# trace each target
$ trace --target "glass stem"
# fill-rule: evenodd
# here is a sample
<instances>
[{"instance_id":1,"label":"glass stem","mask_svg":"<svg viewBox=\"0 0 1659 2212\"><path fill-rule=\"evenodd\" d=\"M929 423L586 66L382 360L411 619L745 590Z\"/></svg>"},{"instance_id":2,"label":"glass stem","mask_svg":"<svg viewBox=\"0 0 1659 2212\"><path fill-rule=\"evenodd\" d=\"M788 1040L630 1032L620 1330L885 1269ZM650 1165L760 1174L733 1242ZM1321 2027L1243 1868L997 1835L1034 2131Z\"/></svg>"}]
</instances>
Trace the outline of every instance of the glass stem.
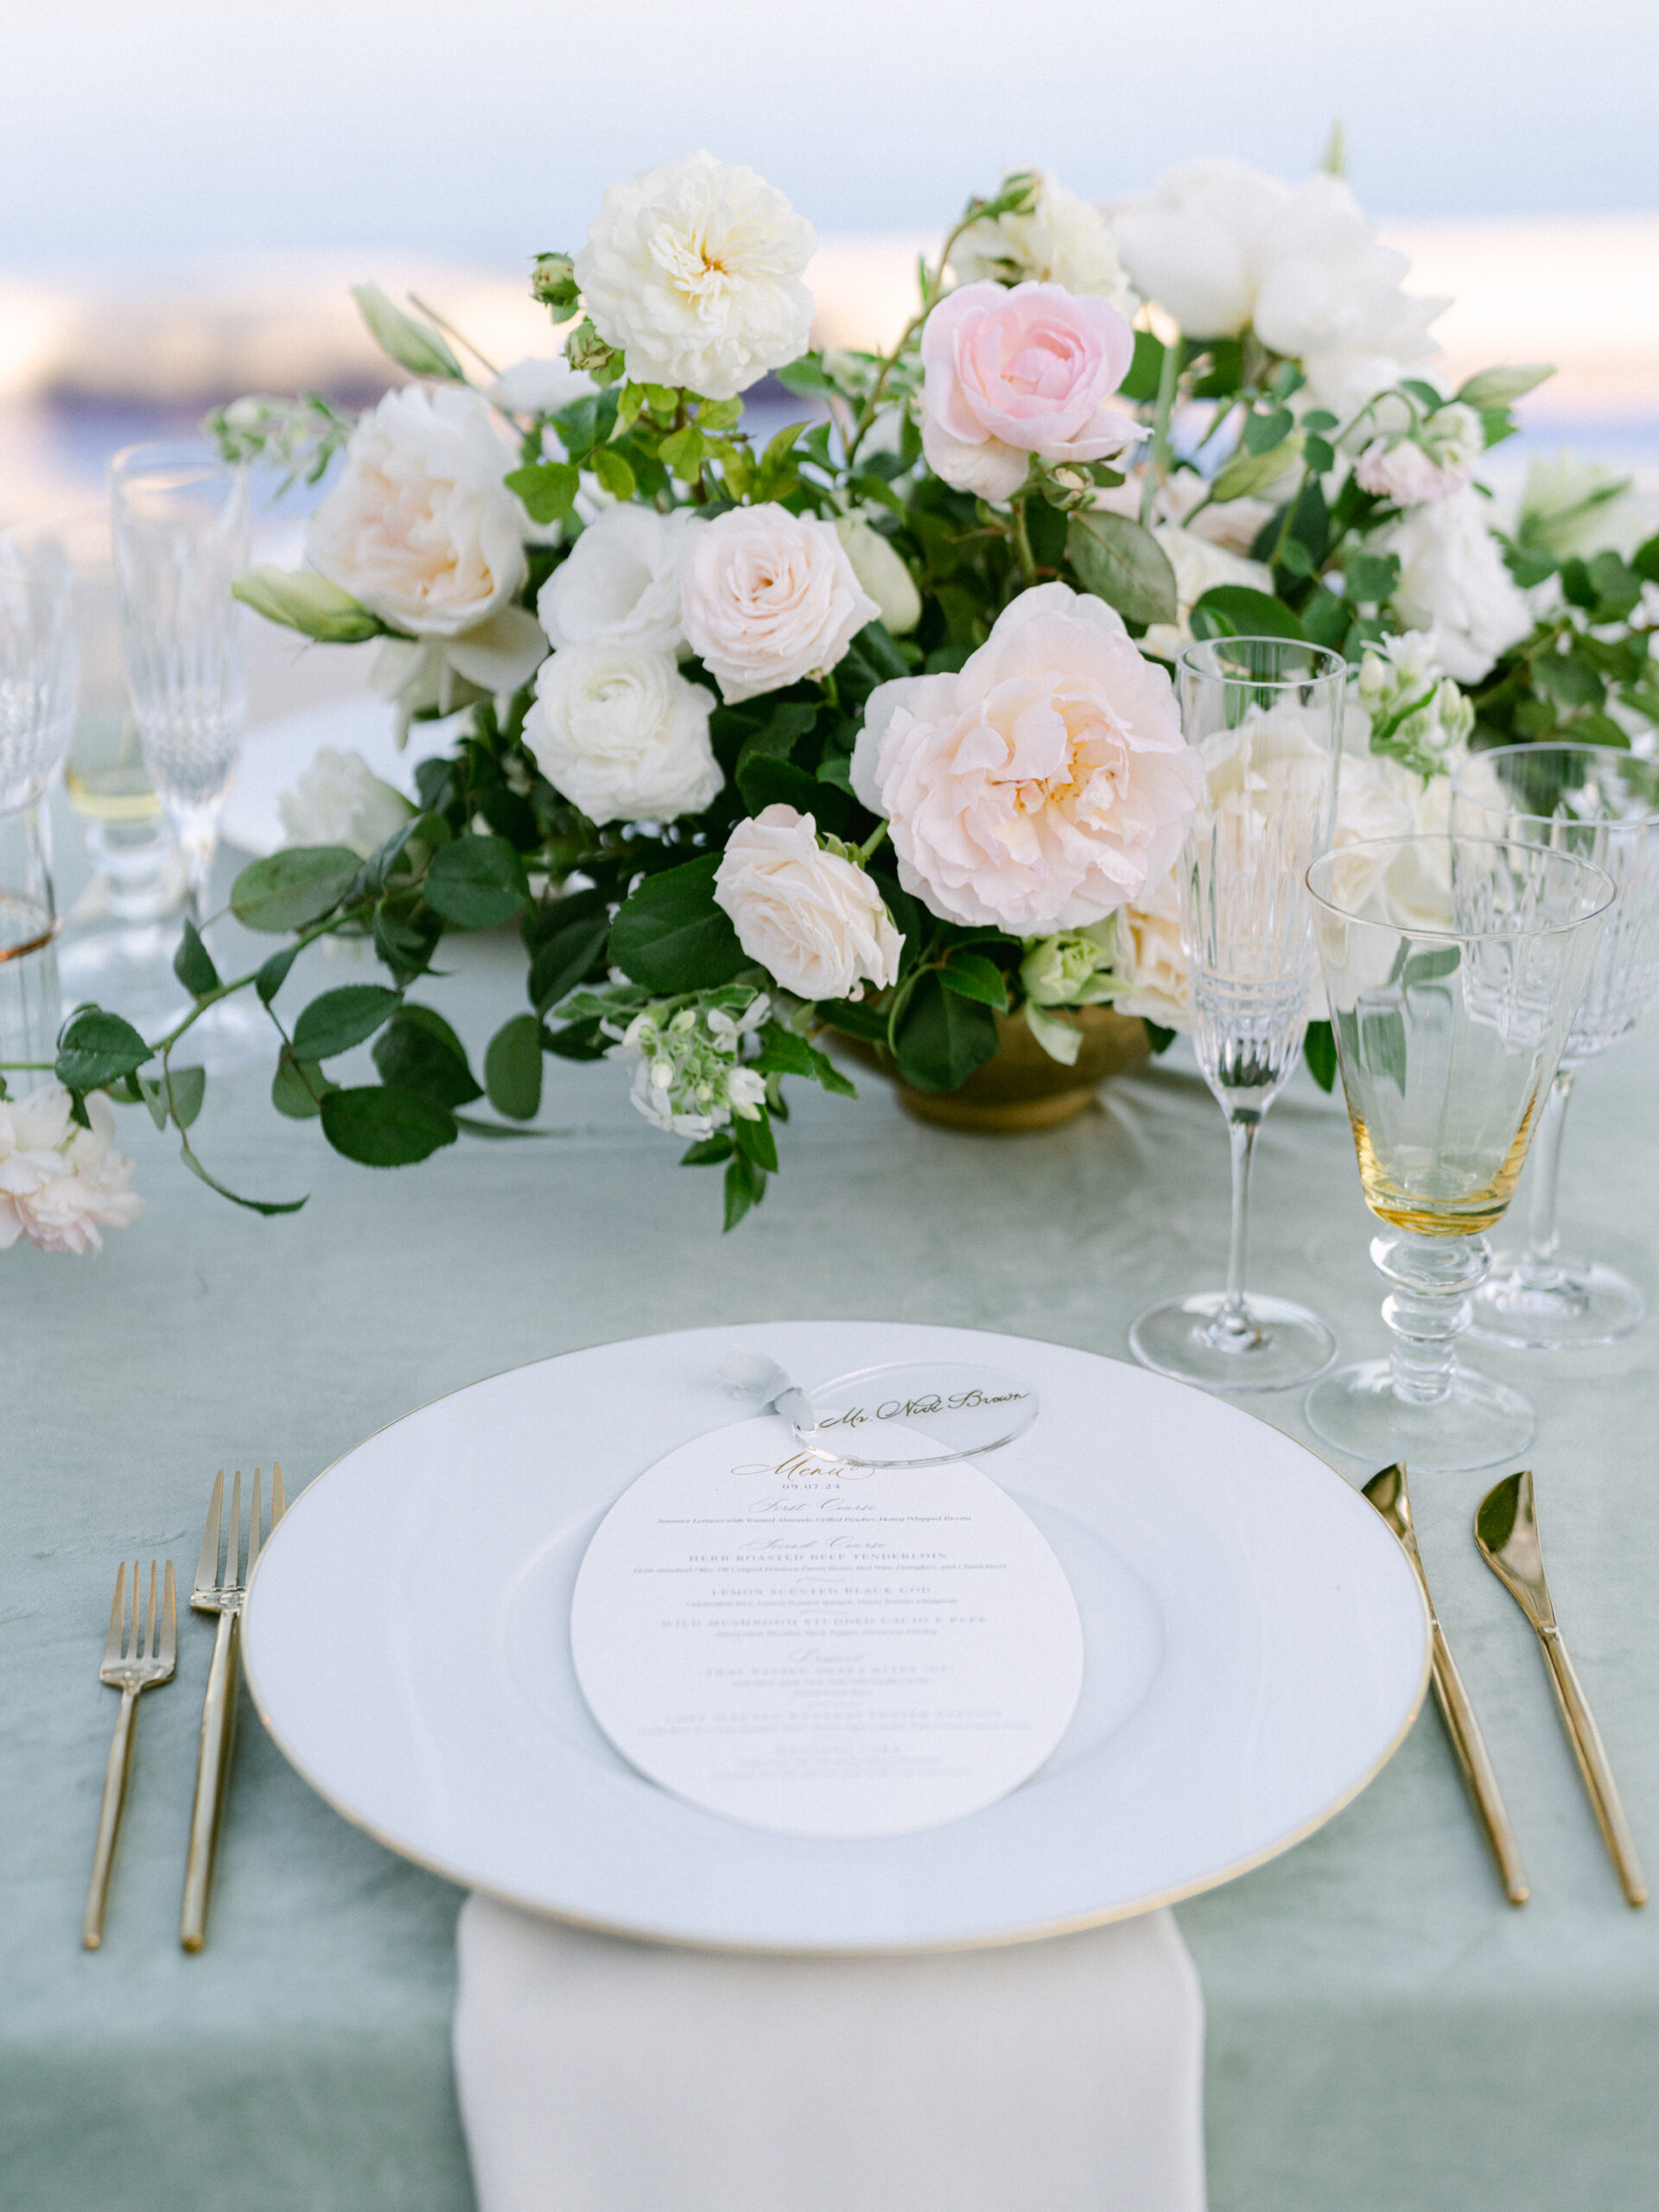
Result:
<instances>
[{"instance_id":1,"label":"glass stem","mask_svg":"<svg viewBox=\"0 0 1659 2212\"><path fill-rule=\"evenodd\" d=\"M1559 1246L1557 1212L1559 1174L1564 1126L1574 1078L1574 1071L1561 1067L1553 1081L1532 1154L1534 1178L1529 1211L1528 1242L1517 1274L1519 1282L1529 1289L1557 1288L1562 1281L1562 1271L1555 1262Z\"/></svg>"},{"instance_id":2,"label":"glass stem","mask_svg":"<svg viewBox=\"0 0 1659 2212\"><path fill-rule=\"evenodd\" d=\"M1397 1399L1411 1405L1433 1405L1448 1396L1457 1369L1456 1341L1471 1319L1471 1296L1490 1269L1491 1252L1483 1236L1431 1238L1397 1230L1374 1238L1370 1250L1373 1262L1392 1287L1382 1305L1382 1317L1395 1338L1391 1357L1393 1388Z\"/></svg>"},{"instance_id":3,"label":"glass stem","mask_svg":"<svg viewBox=\"0 0 1659 2212\"><path fill-rule=\"evenodd\" d=\"M1228 1268L1224 1306L1211 1325L1210 1332L1217 1341L1244 1348L1260 1341L1262 1332L1249 1312L1244 1288L1249 1257L1249 1198L1254 1142L1260 1122L1259 1115L1228 1115L1228 1124L1231 1160L1231 1209Z\"/></svg>"},{"instance_id":4,"label":"glass stem","mask_svg":"<svg viewBox=\"0 0 1659 2212\"><path fill-rule=\"evenodd\" d=\"M204 915L211 910L211 879L219 842L219 804L199 805L168 804L166 811L186 869L188 888L187 905L191 920L199 925Z\"/></svg>"}]
</instances>

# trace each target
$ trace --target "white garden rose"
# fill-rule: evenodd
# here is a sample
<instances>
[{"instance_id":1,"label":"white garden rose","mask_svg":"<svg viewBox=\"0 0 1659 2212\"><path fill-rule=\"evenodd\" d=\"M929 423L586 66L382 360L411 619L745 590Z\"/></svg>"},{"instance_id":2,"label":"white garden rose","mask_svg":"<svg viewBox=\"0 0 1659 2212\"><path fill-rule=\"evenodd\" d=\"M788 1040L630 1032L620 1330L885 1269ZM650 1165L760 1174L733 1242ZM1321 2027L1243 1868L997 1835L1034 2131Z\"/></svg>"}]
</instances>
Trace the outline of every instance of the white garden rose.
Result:
<instances>
[{"instance_id":1,"label":"white garden rose","mask_svg":"<svg viewBox=\"0 0 1659 2212\"><path fill-rule=\"evenodd\" d=\"M625 352L631 378L685 388L714 400L730 398L806 350L813 310L812 298L799 278L817 245L815 232L782 195L747 166L725 164L700 151L609 187L574 268L588 315L602 340Z\"/></svg>"},{"instance_id":2,"label":"white garden rose","mask_svg":"<svg viewBox=\"0 0 1659 2212\"><path fill-rule=\"evenodd\" d=\"M1007 213L969 226L951 249L950 265L958 284L992 280L1011 284L1028 280L1059 284L1073 293L1101 296L1125 315L1133 312L1135 302L1112 230L1102 211L1046 173L1038 173L1033 206L1027 212Z\"/></svg>"},{"instance_id":3,"label":"white garden rose","mask_svg":"<svg viewBox=\"0 0 1659 2212\"><path fill-rule=\"evenodd\" d=\"M1449 302L1407 296L1400 288L1410 265L1405 256L1381 245L1344 181L1322 171L1292 187L1241 162L1205 158L1168 172L1148 191L1114 210L1120 250L1131 278L1143 295L1160 304L1193 337L1234 336L1251 326L1268 347L1303 363L1313 398L1344 413L1398 380L1401 370L1434 353L1427 327Z\"/></svg>"},{"instance_id":4,"label":"white garden rose","mask_svg":"<svg viewBox=\"0 0 1659 2212\"><path fill-rule=\"evenodd\" d=\"M21 1236L43 1251L83 1255L101 1249L100 1229L127 1226L137 1218L145 1201L129 1188L134 1163L111 1149L117 1127L109 1099L94 1091L85 1101L91 1128L82 1128L72 1120L70 1092L62 1084L48 1084L13 1102L0 1102L0 1250L10 1247Z\"/></svg>"},{"instance_id":5,"label":"white garden rose","mask_svg":"<svg viewBox=\"0 0 1659 2212\"><path fill-rule=\"evenodd\" d=\"M1406 626L1431 632L1435 658L1440 668L1461 684L1475 683L1484 677L1503 652L1525 636L1532 625L1528 601L1510 576L1487 522L1485 503L1474 489L1465 489L1441 500L1415 506L1373 541L1375 550L1398 556L1402 572L1391 605Z\"/></svg>"},{"instance_id":6,"label":"white garden rose","mask_svg":"<svg viewBox=\"0 0 1659 2212\"><path fill-rule=\"evenodd\" d=\"M712 752L708 728L714 702L706 689L683 678L670 652L642 653L625 645L594 644L566 646L543 662L523 736L543 773L594 823L645 819L665 822L707 808L723 785L723 774Z\"/></svg>"},{"instance_id":7,"label":"white garden rose","mask_svg":"<svg viewBox=\"0 0 1659 2212\"><path fill-rule=\"evenodd\" d=\"M1173 866L1141 899L1120 909L1116 918L1118 967L1128 985L1114 992L1113 1001L1116 1012L1190 1035L1195 1026L1188 966L1182 942L1179 888Z\"/></svg>"},{"instance_id":8,"label":"white garden rose","mask_svg":"<svg viewBox=\"0 0 1659 2212\"><path fill-rule=\"evenodd\" d=\"M714 898L731 918L743 951L768 969L783 988L804 1000L861 999L866 982L883 989L896 982L902 940L875 883L856 862L818 846L815 817L777 803L734 827L715 876Z\"/></svg>"},{"instance_id":9,"label":"white garden rose","mask_svg":"<svg viewBox=\"0 0 1659 2212\"><path fill-rule=\"evenodd\" d=\"M887 537L874 529L862 515L852 514L839 516L833 524L860 586L877 606L884 626L894 638L907 635L919 622L923 607L919 592L904 560Z\"/></svg>"},{"instance_id":10,"label":"white garden rose","mask_svg":"<svg viewBox=\"0 0 1659 2212\"><path fill-rule=\"evenodd\" d=\"M645 652L675 652L683 644L680 601L683 576L699 523L688 509L664 515L641 505L624 504L607 508L583 530L567 559L553 572L539 594L537 609L543 627L556 649L576 644L620 644Z\"/></svg>"},{"instance_id":11,"label":"white garden rose","mask_svg":"<svg viewBox=\"0 0 1659 2212\"><path fill-rule=\"evenodd\" d=\"M290 845L342 845L365 859L413 817L416 810L404 796L375 775L360 753L323 747L318 751L292 790L279 796L277 808L285 836Z\"/></svg>"},{"instance_id":12,"label":"white garden rose","mask_svg":"<svg viewBox=\"0 0 1659 2212\"><path fill-rule=\"evenodd\" d=\"M311 518L305 542L308 558L321 573L391 626L417 636L454 637L476 628L508 606L525 580L524 512L502 480L512 461L486 401L470 390L413 385L389 392L351 435L345 473Z\"/></svg>"},{"instance_id":13,"label":"white garden rose","mask_svg":"<svg viewBox=\"0 0 1659 2212\"><path fill-rule=\"evenodd\" d=\"M901 883L940 917L969 925L995 925L1022 938L1085 926L1136 898L1172 865L1198 791L1198 764L1184 741L1169 677L1141 654L1115 610L1057 582L1021 593L999 617L989 638L957 673L895 679L872 691L850 770L855 790L864 805L888 817Z\"/></svg>"},{"instance_id":14,"label":"white garden rose","mask_svg":"<svg viewBox=\"0 0 1659 2212\"><path fill-rule=\"evenodd\" d=\"M840 663L856 632L880 615L880 607L862 588L833 526L768 503L731 510L699 528L682 588L681 620L687 641L719 683L723 699L733 704L808 677L822 677Z\"/></svg>"}]
</instances>

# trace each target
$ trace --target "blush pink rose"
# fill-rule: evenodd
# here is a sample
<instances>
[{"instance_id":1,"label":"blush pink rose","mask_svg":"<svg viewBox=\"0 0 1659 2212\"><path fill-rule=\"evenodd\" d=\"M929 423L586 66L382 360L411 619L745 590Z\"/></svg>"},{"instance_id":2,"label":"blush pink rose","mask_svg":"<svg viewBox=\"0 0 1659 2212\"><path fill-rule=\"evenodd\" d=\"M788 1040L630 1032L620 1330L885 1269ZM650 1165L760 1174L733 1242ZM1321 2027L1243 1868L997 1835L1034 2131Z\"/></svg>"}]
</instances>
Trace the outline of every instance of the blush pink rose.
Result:
<instances>
[{"instance_id":1,"label":"blush pink rose","mask_svg":"<svg viewBox=\"0 0 1659 2212\"><path fill-rule=\"evenodd\" d=\"M1200 762L1184 740L1169 677L1141 656L1116 610L1058 582L1020 594L1000 616L989 638L957 673L896 679L873 690L851 766L852 785L863 804L887 817L901 884L938 916L968 925L994 925L1023 938L1087 925L1145 894L1173 866L1199 788Z\"/></svg>"},{"instance_id":2,"label":"blush pink rose","mask_svg":"<svg viewBox=\"0 0 1659 2212\"><path fill-rule=\"evenodd\" d=\"M949 484L992 500L1009 499L1025 480L1032 454L1051 463L1084 463L1121 454L1141 434L1130 416L1105 404L1128 371L1134 351L1133 332L1123 316L1100 297L1072 294L1058 284L1029 282L1011 288L985 281L961 287L931 311L923 330L922 428L925 454L931 467Z\"/></svg>"}]
</instances>

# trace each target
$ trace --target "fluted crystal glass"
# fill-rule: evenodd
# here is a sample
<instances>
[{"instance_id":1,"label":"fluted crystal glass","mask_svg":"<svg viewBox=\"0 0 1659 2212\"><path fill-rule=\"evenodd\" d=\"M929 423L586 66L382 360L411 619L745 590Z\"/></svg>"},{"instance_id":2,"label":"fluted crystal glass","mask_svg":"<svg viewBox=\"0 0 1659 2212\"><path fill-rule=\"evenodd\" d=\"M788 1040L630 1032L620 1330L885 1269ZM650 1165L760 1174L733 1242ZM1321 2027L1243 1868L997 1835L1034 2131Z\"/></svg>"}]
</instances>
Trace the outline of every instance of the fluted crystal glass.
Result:
<instances>
[{"instance_id":1,"label":"fluted crystal glass","mask_svg":"<svg viewBox=\"0 0 1659 2212\"><path fill-rule=\"evenodd\" d=\"M1318 1376L1335 1357L1335 1338L1318 1315L1292 1300L1247 1292L1250 1174L1255 1131L1299 1060L1316 969L1306 880L1307 868L1332 842L1340 760L1346 665L1336 652L1280 638L1203 641L1181 653L1178 671L1184 734L1203 764L1202 791L1178 861L1182 941L1189 973L1198 1064L1226 1117L1232 1154L1231 1228L1226 1287L1155 1306L1137 1319L1129 1335L1135 1357L1154 1370L1213 1389L1245 1391L1288 1388Z\"/></svg>"},{"instance_id":2,"label":"fluted crystal glass","mask_svg":"<svg viewBox=\"0 0 1659 2212\"><path fill-rule=\"evenodd\" d=\"M245 715L245 672L241 613L230 588L248 562L249 510L245 470L224 464L207 440L181 440L128 448L110 464L112 531L128 677L145 766L184 856L195 918L200 921L218 839L219 817L235 770Z\"/></svg>"},{"instance_id":3,"label":"fluted crystal glass","mask_svg":"<svg viewBox=\"0 0 1659 2212\"><path fill-rule=\"evenodd\" d=\"M72 612L72 575L63 546L51 529L0 532L0 1061L21 1065L51 1061L60 1012L54 946L59 927L43 800L67 748L73 721L77 664Z\"/></svg>"},{"instance_id":4,"label":"fluted crystal glass","mask_svg":"<svg viewBox=\"0 0 1659 2212\"><path fill-rule=\"evenodd\" d=\"M1605 746L1551 742L1504 747L1471 756L1454 774L1451 826L1456 833L1517 839L1577 855L1603 868L1618 887L1618 903L1609 918L1541 1118L1535 1154L1526 1243L1520 1249L1500 1252L1474 1300L1474 1334L1527 1349L1563 1349L1613 1341L1636 1326L1645 1309L1641 1291L1625 1275L1603 1262L1563 1252L1557 1226L1557 1194L1562 1135L1575 1076L1581 1065L1625 1036L1659 993L1659 764Z\"/></svg>"},{"instance_id":5,"label":"fluted crystal glass","mask_svg":"<svg viewBox=\"0 0 1659 2212\"><path fill-rule=\"evenodd\" d=\"M1329 1374L1307 1393L1306 1419L1322 1440L1375 1465L1397 1460L1423 1471L1477 1469L1514 1458L1531 1442L1536 1415L1525 1396L1459 1364L1456 1345L1491 1260L1485 1236L1507 1210L1588 976L1616 888L1604 871L1573 855L1511 841L1419 836L1355 842L1319 859L1309 872L1318 946L1366 1205L1383 1225L1370 1252L1389 1288L1382 1313L1395 1338L1393 1354Z\"/></svg>"}]
</instances>

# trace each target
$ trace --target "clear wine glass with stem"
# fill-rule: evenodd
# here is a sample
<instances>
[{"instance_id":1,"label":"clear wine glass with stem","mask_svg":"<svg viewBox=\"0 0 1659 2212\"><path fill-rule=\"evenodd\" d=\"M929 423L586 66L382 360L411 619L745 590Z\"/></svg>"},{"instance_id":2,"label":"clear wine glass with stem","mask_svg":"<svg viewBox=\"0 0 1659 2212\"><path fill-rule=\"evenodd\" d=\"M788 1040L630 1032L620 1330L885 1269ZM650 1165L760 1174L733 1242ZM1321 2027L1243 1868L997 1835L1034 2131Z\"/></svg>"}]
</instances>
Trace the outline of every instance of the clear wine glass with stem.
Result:
<instances>
[{"instance_id":1,"label":"clear wine glass with stem","mask_svg":"<svg viewBox=\"0 0 1659 2212\"><path fill-rule=\"evenodd\" d=\"M1474 1300L1474 1335L1525 1349L1564 1349L1614 1341L1635 1327L1645 1312L1642 1292L1626 1276L1605 1263L1562 1253L1557 1224L1557 1194L1563 1131L1577 1071L1626 1035L1659 993L1659 764L1605 746L1554 741L1491 748L1463 763L1453 777L1451 826L1455 833L1516 839L1575 854L1604 868L1618 887L1619 901L1609 917L1542 1115L1534 1153L1527 1240L1522 1249L1499 1253Z\"/></svg>"},{"instance_id":2,"label":"clear wine glass with stem","mask_svg":"<svg viewBox=\"0 0 1659 2212\"><path fill-rule=\"evenodd\" d=\"M1246 1391L1289 1388L1319 1376L1335 1358L1335 1337L1320 1318L1300 1303L1247 1293L1250 1174L1255 1135L1299 1059L1317 967L1305 876L1333 836L1347 667L1337 652L1278 637L1211 639L1185 649L1177 665L1184 734L1204 764L1203 788L1178 861L1182 943L1188 963L1198 1064L1226 1118L1232 1154L1231 1227L1226 1287L1160 1305L1140 1315L1129 1332L1134 1355L1153 1370L1216 1389Z\"/></svg>"},{"instance_id":3,"label":"clear wine glass with stem","mask_svg":"<svg viewBox=\"0 0 1659 2212\"><path fill-rule=\"evenodd\" d=\"M0 1062L36 1071L53 1058L60 1008L54 947L59 928L44 803L49 784L67 750L73 721L77 669L70 568L63 547L54 531L22 527L0 534ZM13 1088L33 1088L29 1075Z\"/></svg>"},{"instance_id":4,"label":"clear wine glass with stem","mask_svg":"<svg viewBox=\"0 0 1659 2212\"><path fill-rule=\"evenodd\" d=\"M1374 1465L1396 1461L1428 1472L1475 1470L1524 1452L1536 1428L1535 1408L1522 1394L1460 1365L1456 1345L1491 1260L1485 1236L1507 1210L1616 896L1607 874L1577 855L1516 841L1419 836L1359 842L1322 856L1308 871L1318 944L1365 1203L1383 1225L1370 1255L1389 1287L1382 1313L1395 1340L1391 1356L1340 1369L1315 1383L1305 1401L1307 1421L1321 1440Z\"/></svg>"}]
</instances>

